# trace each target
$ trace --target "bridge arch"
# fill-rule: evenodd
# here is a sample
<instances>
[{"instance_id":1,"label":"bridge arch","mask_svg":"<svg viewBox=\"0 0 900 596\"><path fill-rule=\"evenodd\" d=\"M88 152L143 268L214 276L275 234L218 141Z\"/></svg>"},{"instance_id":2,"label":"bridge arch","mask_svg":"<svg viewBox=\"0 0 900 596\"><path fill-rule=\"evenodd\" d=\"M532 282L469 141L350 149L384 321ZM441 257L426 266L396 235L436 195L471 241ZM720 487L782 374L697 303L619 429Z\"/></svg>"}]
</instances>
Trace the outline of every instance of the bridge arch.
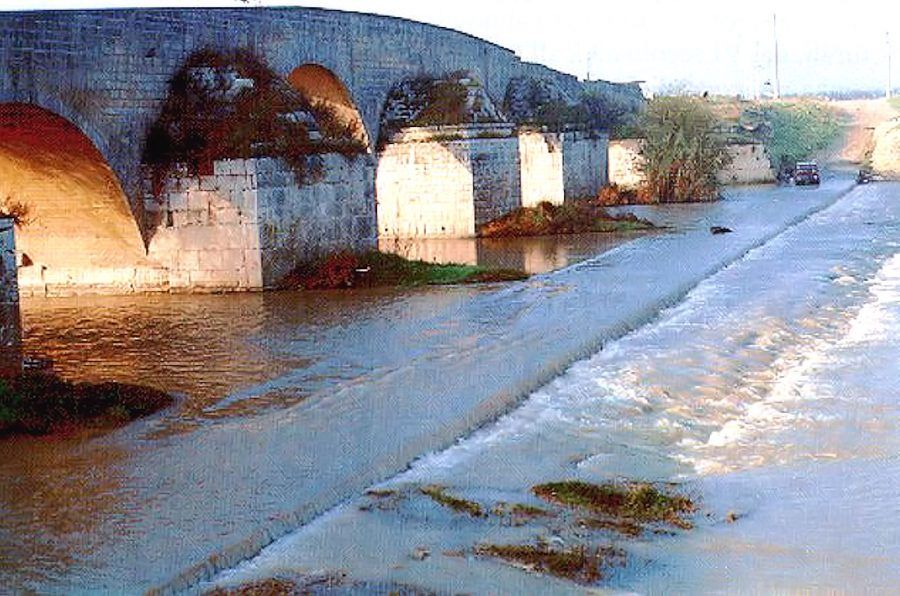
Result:
<instances>
[{"instance_id":1,"label":"bridge arch","mask_svg":"<svg viewBox=\"0 0 900 596\"><path fill-rule=\"evenodd\" d=\"M80 277L81 273L99 269L132 268L144 262L145 248L137 225L118 177L94 141L69 119L55 112L32 103L0 103L0 196L27 205L29 213L18 234L18 248L37 271L59 271L61 276Z\"/></svg>"},{"instance_id":2,"label":"bridge arch","mask_svg":"<svg viewBox=\"0 0 900 596\"><path fill-rule=\"evenodd\" d=\"M362 116L348 88L334 72L324 66L314 63L306 63L296 68L288 74L287 79L290 85L310 102L316 113L318 122L324 134L337 138L343 138L358 142L371 149L370 137Z\"/></svg>"}]
</instances>

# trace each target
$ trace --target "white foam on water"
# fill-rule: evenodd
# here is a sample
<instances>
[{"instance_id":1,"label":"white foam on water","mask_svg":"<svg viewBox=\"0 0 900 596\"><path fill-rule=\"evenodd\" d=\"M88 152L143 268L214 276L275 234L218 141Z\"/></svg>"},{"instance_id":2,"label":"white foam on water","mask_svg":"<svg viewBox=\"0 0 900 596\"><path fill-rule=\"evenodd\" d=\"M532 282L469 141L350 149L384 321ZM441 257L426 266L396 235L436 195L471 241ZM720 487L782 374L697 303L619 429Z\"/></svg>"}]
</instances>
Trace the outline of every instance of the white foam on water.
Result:
<instances>
[{"instance_id":1,"label":"white foam on water","mask_svg":"<svg viewBox=\"0 0 900 596\"><path fill-rule=\"evenodd\" d=\"M852 347L865 349L864 344L889 341L900 333L900 319L897 315L900 305L900 253L887 260L875 275L868 281L870 298L856 312L840 335L820 337L798 350L782 356L771 366L777 373L769 391L762 400L747 404L739 417L728 420L719 429L711 432L707 442L685 441L680 445L686 452L678 456L679 460L692 466L699 476L726 473L745 467L750 458L765 463L756 457L742 458L739 446L757 444L777 432L791 429L804 422L824 424L835 421L838 416L803 407L803 403L818 400L845 400L844 396L834 390L828 375ZM730 446L734 449L722 451ZM833 458L836 454L825 454Z\"/></svg>"}]
</instances>

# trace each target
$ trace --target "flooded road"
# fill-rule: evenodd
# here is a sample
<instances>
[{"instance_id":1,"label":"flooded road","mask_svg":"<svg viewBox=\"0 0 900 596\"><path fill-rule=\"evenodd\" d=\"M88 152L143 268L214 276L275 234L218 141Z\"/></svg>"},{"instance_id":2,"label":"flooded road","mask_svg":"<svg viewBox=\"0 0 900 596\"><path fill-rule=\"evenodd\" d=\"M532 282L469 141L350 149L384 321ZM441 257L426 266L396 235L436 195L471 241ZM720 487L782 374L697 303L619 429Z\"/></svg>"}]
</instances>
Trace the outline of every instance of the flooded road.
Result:
<instances>
[{"instance_id":1,"label":"flooded road","mask_svg":"<svg viewBox=\"0 0 900 596\"><path fill-rule=\"evenodd\" d=\"M627 551L625 567L612 570L603 587L617 593L892 593L900 581L900 426L900 386L897 381L900 325L900 183L861 188L700 283L685 299L648 325L613 342L532 395L517 409L444 451L434 453L377 489L404 491L408 486L439 485L488 509L500 502L542 505L529 491L539 483L573 479L595 482L623 479L677 483L701 504L695 530L668 536L647 535L631 540L618 536L572 534L550 519L524 527L454 515L422 498L381 510L365 497L346 505L266 549L258 557L218 577L227 584L279 573L347 572L352 580L409 583L439 592L496 593L579 593L586 588L469 555L476 544L527 544L542 540L560 544L611 543ZM434 554L423 562L410 557L417 548Z\"/></svg>"},{"instance_id":2,"label":"flooded road","mask_svg":"<svg viewBox=\"0 0 900 596\"><path fill-rule=\"evenodd\" d=\"M670 234L647 236L564 270L501 287L435 288L406 292L206 297L170 297L59 302L25 306L26 349L53 358L60 373L73 378L142 382L185 394L175 409L102 438L56 442L25 440L4 442L1 469L0 583L14 588L64 593L90 590L137 591L163 585L183 590L237 563L373 484L393 477L421 455L450 446L454 440L493 419L603 345L651 321L702 281L809 215L830 205L850 184L837 179L816 190L746 189L717 204L644 208L644 214L672 227ZM530 466L543 475L557 469L549 442L545 466ZM710 225L727 225L737 232L720 238L708 234ZM695 379L687 385L699 396L704 385ZM662 471L670 474L671 457L665 456ZM701 359L682 368L703 368ZM626 468L629 460L608 456ZM559 447L571 458L572 445Z\"/></svg>"}]
</instances>

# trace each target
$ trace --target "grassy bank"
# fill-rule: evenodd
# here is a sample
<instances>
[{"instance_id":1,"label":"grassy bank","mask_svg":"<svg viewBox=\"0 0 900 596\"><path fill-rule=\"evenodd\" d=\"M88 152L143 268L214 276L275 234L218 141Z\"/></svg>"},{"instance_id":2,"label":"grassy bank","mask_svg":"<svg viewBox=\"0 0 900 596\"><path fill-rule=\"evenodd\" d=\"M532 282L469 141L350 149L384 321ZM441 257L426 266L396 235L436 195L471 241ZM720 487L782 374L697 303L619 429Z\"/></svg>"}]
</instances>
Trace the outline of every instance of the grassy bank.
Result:
<instances>
[{"instance_id":1,"label":"grassy bank","mask_svg":"<svg viewBox=\"0 0 900 596\"><path fill-rule=\"evenodd\" d=\"M652 229L653 224L629 214L618 216L613 216L604 210L595 200L578 200L559 205L543 202L535 207L522 207L502 217L482 225L478 231L480 237L490 238L553 235L596 232L623 232Z\"/></svg>"},{"instance_id":2,"label":"grassy bank","mask_svg":"<svg viewBox=\"0 0 900 596\"><path fill-rule=\"evenodd\" d=\"M299 265L282 281L281 288L286 289L304 289L308 290L388 287L410 287L426 285L440 285L503 282L526 279L528 275L521 271L505 269L492 269L473 265L451 264L438 264L406 259L400 256L373 250L359 253L343 252L330 255Z\"/></svg>"},{"instance_id":3,"label":"grassy bank","mask_svg":"<svg viewBox=\"0 0 900 596\"><path fill-rule=\"evenodd\" d=\"M764 144L773 166L776 170L791 167L797 162L813 158L815 154L833 146L842 133L841 115L833 106L826 102L811 98L780 101L739 102L733 99L720 98L715 104L715 109L729 133L729 141L738 143L755 142Z\"/></svg>"},{"instance_id":4,"label":"grassy bank","mask_svg":"<svg viewBox=\"0 0 900 596\"><path fill-rule=\"evenodd\" d=\"M173 403L173 398L168 394L149 388L114 383L92 384L74 384L49 374L28 373L11 378L0 380L0 438L15 435L30 435L35 436L70 433L85 429L118 427L167 407Z\"/></svg>"},{"instance_id":5,"label":"grassy bank","mask_svg":"<svg viewBox=\"0 0 900 596\"><path fill-rule=\"evenodd\" d=\"M841 132L841 126L836 112L824 103L812 101L804 101L795 103L777 103L767 107L764 113L771 126L771 133L764 141L774 168L792 167L797 161L802 161L813 157L815 153L827 149L837 140Z\"/></svg>"}]
</instances>

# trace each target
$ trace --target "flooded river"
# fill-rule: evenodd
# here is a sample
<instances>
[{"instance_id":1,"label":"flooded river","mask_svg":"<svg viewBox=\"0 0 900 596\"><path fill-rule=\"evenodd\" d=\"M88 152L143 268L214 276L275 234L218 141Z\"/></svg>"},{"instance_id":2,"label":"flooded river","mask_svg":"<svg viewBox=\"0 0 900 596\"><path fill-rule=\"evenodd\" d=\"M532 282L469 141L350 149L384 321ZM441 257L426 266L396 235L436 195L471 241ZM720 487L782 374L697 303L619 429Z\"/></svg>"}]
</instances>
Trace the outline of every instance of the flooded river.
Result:
<instances>
[{"instance_id":1,"label":"flooded river","mask_svg":"<svg viewBox=\"0 0 900 596\"><path fill-rule=\"evenodd\" d=\"M864 188L788 231L702 283L656 321L606 346L531 396L514 411L447 450L434 453L378 489L400 490L409 485L442 485L455 495L481 503L537 503L528 488L541 482L575 479L597 482L620 479L677 483L702 504L696 529L667 537L613 538L613 543L627 551L628 563L612 572L604 586L612 592L665 593L892 593L900 581L900 426L900 386L897 381L900 349L900 184ZM337 510L219 578L226 583L291 571L313 574L341 568L357 580L408 583L443 592L492 593L583 592L573 584L524 572L494 561L456 555L480 543L584 543L551 520L526 529L441 513L424 502L389 511L367 511L365 499ZM419 548L435 555L420 563L410 557ZM374 551L353 545L377 545Z\"/></svg>"},{"instance_id":2,"label":"flooded river","mask_svg":"<svg viewBox=\"0 0 900 596\"><path fill-rule=\"evenodd\" d=\"M695 532L629 543L630 562L607 582L610 589L656 592L728 591L730 577L763 591L862 586L878 589L899 578L888 562L896 558L898 465L896 353L890 329L896 330L898 186L880 185L860 189L832 205L850 186L837 179L816 190L746 189L717 204L640 208L640 214L670 226L669 233L640 238L570 267L507 286L437 288L409 291L68 300L25 304L26 351L53 359L58 371L71 378L137 381L183 394L176 408L109 435L86 440L4 442L0 472L0 582L9 587L50 592L137 591L165 585L173 589L195 589L203 580L237 582L282 571L304 574L345 571L352 580L409 583L440 591L547 593L576 587L490 561L443 556L442 552L469 548L487 536L512 538L511 531L434 515L401 519L360 513L355 499L369 486L438 483L478 501L526 499L530 485L548 480L626 478L685 482L711 516ZM409 552L422 545L436 556L411 564ZM710 225L728 225L736 233L718 238L708 233ZM742 514L737 524L720 523L729 510Z\"/></svg>"}]
</instances>

